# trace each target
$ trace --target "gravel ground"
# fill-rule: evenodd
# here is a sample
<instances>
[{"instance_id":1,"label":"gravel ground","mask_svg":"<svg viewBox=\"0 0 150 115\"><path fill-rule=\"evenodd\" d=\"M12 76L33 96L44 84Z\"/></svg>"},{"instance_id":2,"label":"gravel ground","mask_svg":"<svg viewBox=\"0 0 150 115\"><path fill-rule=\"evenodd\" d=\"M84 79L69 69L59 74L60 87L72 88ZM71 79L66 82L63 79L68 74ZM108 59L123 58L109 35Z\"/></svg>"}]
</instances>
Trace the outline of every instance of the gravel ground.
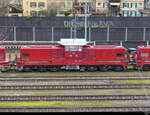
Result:
<instances>
[{"instance_id":1,"label":"gravel ground","mask_svg":"<svg viewBox=\"0 0 150 115\"><path fill-rule=\"evenodd\" d=\"M150 98L146 100L134 100L130 101L132 100L120 101L102 101L105 102L112 104L119 104L121 106L142 106L140 107L145 106L150 106Z\"/></svg>"},{"instance_id":2,"label":"gravel ground","mask_svg":"<svg viewBox=\"0 0 150 115\"><path fill-rule=\"evenodd\" d=\"M10 85L8 86L13 85L103 85L108 84L106 85L117 84L150 84L150 80L49 80L45 81L0 81L0 85L5 85L3 86Z\"/></svg>"}]
</instances>

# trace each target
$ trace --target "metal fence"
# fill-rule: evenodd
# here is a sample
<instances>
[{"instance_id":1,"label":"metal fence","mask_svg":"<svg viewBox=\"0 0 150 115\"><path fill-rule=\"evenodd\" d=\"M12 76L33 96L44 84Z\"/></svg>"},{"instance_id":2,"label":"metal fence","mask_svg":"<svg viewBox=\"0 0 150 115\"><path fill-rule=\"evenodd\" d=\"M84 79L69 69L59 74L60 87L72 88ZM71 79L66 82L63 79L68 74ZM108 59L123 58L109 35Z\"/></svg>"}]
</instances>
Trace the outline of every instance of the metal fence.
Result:
<instances>
[{"instance_id":1,"label":"metal fence","mask_svg":"<svg viewBox=\"0 0 150 115\"><path fill-rule=\"evenodd\" d=\"M50 27L52 28L48 28L24 27L18 27L16 26L12 27L2 26L4 27L0 27L0 40L3 41L57 41L61 39L59 38L73 38L72 31L71 33L71 28L58 28ZM134 27L114 27L112 28L108 27L106 28L87 28L87 40L90 41L149 41L150 39L150 28L144 27L138 27L140 28ZM83 28L77 28L77 38L84 38L85 29Z\"/></svg>"}]
</instances>

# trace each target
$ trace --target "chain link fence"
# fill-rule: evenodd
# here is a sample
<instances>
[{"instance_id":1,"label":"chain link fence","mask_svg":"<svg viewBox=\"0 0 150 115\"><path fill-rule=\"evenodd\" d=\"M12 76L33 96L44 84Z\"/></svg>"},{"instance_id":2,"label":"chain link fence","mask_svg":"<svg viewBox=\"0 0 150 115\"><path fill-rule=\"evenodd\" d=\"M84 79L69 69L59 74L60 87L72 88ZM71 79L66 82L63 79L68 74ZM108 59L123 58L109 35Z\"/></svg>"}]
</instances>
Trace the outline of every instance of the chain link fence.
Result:
<instances>
[{"instance_id":1,"label":"chain link fence","mask_svg":"<svg viewBox=\"0 0 150 115\"><path fill-rule=\"evenodd\" d=\"M134 43L138 43L138 45L147 45L150 40L150 28L146 27L105 27L103 28L87 28L87 41L96 41L96 44L99 45L103 43L105 44L118 45L118 43L121 44L127 44L131 47ZM44 27L36 27L30 26L26 27L20 26L1 26L0 29L0 40L3 41L58 41L62 38L73 38L72 28L66 28L50 27L52 28ZM79 38L84 38L85 36L85 28L77 28L76 31L76 37Z\"/></svg>"}]
</instances>

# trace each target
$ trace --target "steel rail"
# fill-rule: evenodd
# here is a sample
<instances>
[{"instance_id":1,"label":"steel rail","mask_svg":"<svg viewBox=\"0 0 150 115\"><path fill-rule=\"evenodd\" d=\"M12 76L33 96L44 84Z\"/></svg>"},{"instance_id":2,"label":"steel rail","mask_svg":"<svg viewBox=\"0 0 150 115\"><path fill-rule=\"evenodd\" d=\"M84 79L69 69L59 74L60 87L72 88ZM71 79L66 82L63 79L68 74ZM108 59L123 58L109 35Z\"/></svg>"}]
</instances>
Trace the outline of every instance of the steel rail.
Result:
<instances>
[{"instance_id":1,"label":"steel rail","mask_svg":"<svg viewBox=\"0 0 150 115\"><path fill-rule=\"evenodd\" d=\"M32 85L0 85L0 90L65 90L80 89L142 89L144 85L144 88L150 89L150 84L117 84L109 85L111 84L107 85L104 84L100 85L42 85L36 84L38 85L34 85L30 84Z\"/></svg>"},{"instance_id":2,"label":"steel rail","mask_svg":"<svg viewBox=\"0 0 150 115\"><path fill-rule=\"evenodd\" d=\"M130 77L126 78L120 78L122 77L114 78L116 77L112 78L114 77L107 78L101 77L103 78L0 78L0 81L53 81L51 80L56 81L61 81L61 80L65 81L63 80L68 81L73 81L84 80L82 81L87 80L150 80L150 76L149 78L147 77L140 77L142 78L138 77L134 77L136 78L131 77L129 78Z\"/></svg>"},{"instance_id":3,"label":"steel rail","mask_svg":"<svg viewBox=\"0 0 150 115\"><path fill-rule=\"evenodd\" d=\"M111 101L118 100L149 100L150 98L147 98L147 96L147 95L37 95L39 96L35 95L26 95L10 96L6 95L4 96L0 96L0 101L18 101L16 102L21 101L108 101L113 100ZM150 97L150 96L149 94L148 97Z\"/></svg>"},{"instance_id":4,"label":"steel rail","mask_svg":"<svg viewBox=\"0 0 150 115\"><path fill-rule=\"evenodd\" d=\"M9 108L0 108L0 112L149 112L150 108L148 105L148 107L144 106L146 107L134 106L136 107L44 107L46 108L42 107L35 107L37 108L33 107L16 107L14 108L15 107Z\"/></svg>"},{"instance_id":5,"label":"steel rail","mask_svg":"<svg viewBox=\"0 0 150 115\"><path fill-rule=\"evenodd\" d=\"M150 74L148 77L148 75L144 75L140 76L142 75L136 76L77 76L79 75L75 76L34 76L36 77L28 76L22 76L24 77L20 76L14 76L16 75L12 76L1 76L0 79L3 78L11 78L9 79L15 78L19 78L17 79L22 78L28 78L35 79L42 78L47 79L45 78L51 79L55 79L56 78L61 79L61 78L65 79L69 79L70 77L70 79L77 78L84 78L82 79L87 78L91 78L89 79L96 78L94 79L101 78L119 78L117 77L122 78L144 78L142 77L146 78L150 78Z\"/></svg>"}]
</instances>

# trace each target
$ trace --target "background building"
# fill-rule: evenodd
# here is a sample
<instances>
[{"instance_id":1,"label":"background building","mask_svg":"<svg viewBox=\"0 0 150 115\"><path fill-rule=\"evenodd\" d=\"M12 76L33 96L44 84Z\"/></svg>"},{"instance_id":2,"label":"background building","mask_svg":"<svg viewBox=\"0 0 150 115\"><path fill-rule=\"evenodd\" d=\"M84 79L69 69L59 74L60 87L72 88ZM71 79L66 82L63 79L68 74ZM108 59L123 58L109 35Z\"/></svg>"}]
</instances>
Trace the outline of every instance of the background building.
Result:
<instances>
[{"instance_id":1,"label":"background building","mask_svg":"<svg viewBox=\"0 0 150 115\"><path fill-rule=\"evenodd\" d=\"M121 0L121 4L120 8L121 10L121 14L124 16L143 16L143 13L139 11L144 10L144 0Z\"/></svg>"},{"instance_id":2,"label":"background building","mask_svg":"<svg viewBox=\"0 0 150 115\"><path fill-rule=\"evenodd\" d=\"M109 16L112 15L110 16L115 16L119 15L120 17L120 15L125 16L140 16L144 15L140 12L140 10L144 10L144 0L96 0L96 11L99 12L104 13Z\"/></svg>"},{"instance_id":3,"label":"background building","mask_svg":"<svg viewBox=\"0 0 150 115\"><path fill-rule=\"evenodd\" d=\"M94 13L99 15L103 14L106 16L126 16L124 17L133 16L143 16L144 11L148 8L150 9L150 0L0 0L0 4L1 11L4 11L4 8L2 4L3 4L9 1L10 1L9 3L14 6L14 5L18 7L13 7L14 10L18 10L16 9L21 8L23 9L23 16L62 16L66 15L67 16L71 16L75 14L84 14L85 7L85 3L89 4L88 5L88 13L94 14ZM1 4L1 1L4 1L2 2ZM6 4L5 7L6 9Z\"/></svg>"},{"instance_id":4,"label":"background building","mask_svg":"<svg viewBox=\"0 0 150 115\"><path fill-rule=\"evenodd\" d=\"M23 16L37 16L46 15L47 10L48 6L48 0L23 0L23 2L22 7L24 11L23 12Z\"/></svg>"},{"instance_id":5,"label":"background building","mask_svg":"<svg viewBox=\"0 0 150 115\"><path fill-rule=\"evenodd\" d=\"M64 16L64 13L68 11L70 11L70 14L72 9L73 11L73 6L74 0L48 0L48 10L51 14L51 11L56 12L57 16Z\"/></svg>"},{"instance_id":6,"label":"background building","mask_svg":"<svg viewBox=\"0 0 150 115\"><path fill-rule=\"evenodd\" d=\"M9 4L8 7L8 16L23 16L23 10L21 6L17 4Z\"/></svg>"}]
</instances>

